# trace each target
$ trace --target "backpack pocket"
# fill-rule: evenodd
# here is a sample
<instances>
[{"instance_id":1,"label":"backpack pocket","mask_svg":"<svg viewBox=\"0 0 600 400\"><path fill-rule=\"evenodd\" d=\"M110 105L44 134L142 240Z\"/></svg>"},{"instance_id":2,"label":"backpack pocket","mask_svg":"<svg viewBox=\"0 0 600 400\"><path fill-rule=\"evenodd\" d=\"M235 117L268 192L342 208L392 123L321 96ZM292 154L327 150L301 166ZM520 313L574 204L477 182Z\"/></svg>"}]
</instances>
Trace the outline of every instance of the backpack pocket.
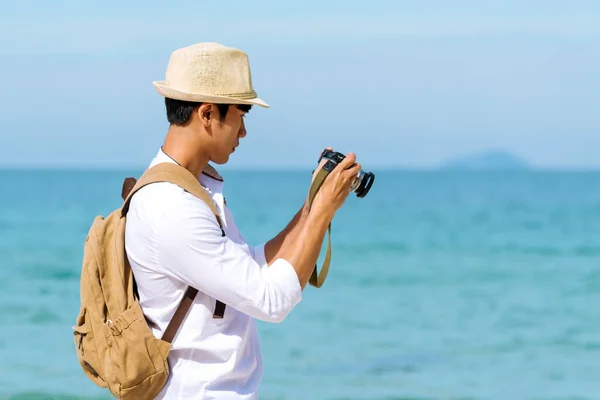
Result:
<instances>
[{"instance_id":1,"label":"backpack pocket","mask_svg":"<svg viewBox=\"0 0 600 400\"><path fill-rule=\"evenodd\" d=\"M155 337L148 326L139 303L135 302L132 306L121 314L113 321L108 321L105 332L106 339L109 347L109 362L115 378L120 384L120 395L135 398L153 398L162 388L166 382L169 372L167 357L170 350L170 344Z\"/></svg>"},{"instance_id":2,"label":"backpack pocket","mask_svg":"<svg viewBox=\"0 0 600 400\"><path fill-rule=\"evenodd\" d=\"M77 318L75 327L73 325L75 347L78 360L85 374L97 385L103 388L107 388L107 384L101 376L102 371L98 356L98 351L91 325L86 316L87 311L85 307L81 307L80 312Z\"/></svg>"}]
</instances>

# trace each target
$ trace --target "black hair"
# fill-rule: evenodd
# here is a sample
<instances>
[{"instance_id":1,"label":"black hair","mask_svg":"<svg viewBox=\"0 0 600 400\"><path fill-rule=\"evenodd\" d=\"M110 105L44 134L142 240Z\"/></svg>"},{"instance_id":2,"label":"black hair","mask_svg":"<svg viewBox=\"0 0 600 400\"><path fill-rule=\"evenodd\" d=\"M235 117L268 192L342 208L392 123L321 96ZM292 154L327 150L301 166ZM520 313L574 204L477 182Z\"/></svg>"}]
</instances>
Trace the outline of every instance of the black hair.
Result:
<instances>
[{"instance_id":1,"label":"black hair","mask_svg":"<svg viewBox=\"0 0 600 400\"><path fill-rule=\"evenodd\" d=\"M198 102L194 102L172 99L167 97L165 100L167 118L168 122L172 125L185 126L190 122L192 113L204 103ZM224 118L227 114L230 104L216 104L217 107L222 118ZM236 104L235 106L239 109L245 112L249 112L252 106L244 104Z\"/></svg>"}]
</instances>

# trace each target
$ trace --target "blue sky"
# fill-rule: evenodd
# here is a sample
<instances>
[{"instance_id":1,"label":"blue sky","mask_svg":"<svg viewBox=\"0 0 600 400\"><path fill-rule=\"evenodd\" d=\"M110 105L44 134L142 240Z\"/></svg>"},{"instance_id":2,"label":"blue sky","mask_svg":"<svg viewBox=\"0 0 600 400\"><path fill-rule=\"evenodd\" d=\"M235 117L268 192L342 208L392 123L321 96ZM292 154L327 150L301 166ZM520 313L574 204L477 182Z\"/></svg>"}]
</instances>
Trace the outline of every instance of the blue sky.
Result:
<instances>
[{"instance_id":1,"label":"blue sky","mask_svg":"<svg viewBox=\"0 0 600 400\"><path fill-rule=\"evenodd\" d=\"M364 166L432 167L454 156L494 148L511 150L537 166L553 168L600 168L600 74L600 1L418 1L321 2L229 1L224 3L189 1L166 2L133 0L123 3L112 1L24 1L4 3L0 15L0 71L4 78L0 99L0 145L4 151L1 166L87 166L102 167L145 166L157 151L167 130L162 99L154 90L150 81L163 78L171 50L200 41L216 41L248 51L256 90L273 108L253 110L247 120L249 134L231 160L230 167L263 166L311 167L323 146L356 153Z\"/></svg>"}]
</instances>

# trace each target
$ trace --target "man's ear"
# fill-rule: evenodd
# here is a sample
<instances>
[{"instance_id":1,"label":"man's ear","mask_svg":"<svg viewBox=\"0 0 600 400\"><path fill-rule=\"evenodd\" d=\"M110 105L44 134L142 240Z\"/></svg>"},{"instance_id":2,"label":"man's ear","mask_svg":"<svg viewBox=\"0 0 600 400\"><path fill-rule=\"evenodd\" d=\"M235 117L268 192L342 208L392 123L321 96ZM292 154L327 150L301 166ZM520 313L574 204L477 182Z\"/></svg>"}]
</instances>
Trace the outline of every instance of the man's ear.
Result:
<instances>
[{"instance_id":1,"label":"man's ear","mask_svg":"<svg viewBox=\"0 0 600 400\"><path fill-rule=\"evenodd\" d=\"M208 126L210 125L211 119L213 116L213 108L212 104L209 104L205 103L200 106L197 111L200 120L203 125Z\"/></svg>"}]
</instances>

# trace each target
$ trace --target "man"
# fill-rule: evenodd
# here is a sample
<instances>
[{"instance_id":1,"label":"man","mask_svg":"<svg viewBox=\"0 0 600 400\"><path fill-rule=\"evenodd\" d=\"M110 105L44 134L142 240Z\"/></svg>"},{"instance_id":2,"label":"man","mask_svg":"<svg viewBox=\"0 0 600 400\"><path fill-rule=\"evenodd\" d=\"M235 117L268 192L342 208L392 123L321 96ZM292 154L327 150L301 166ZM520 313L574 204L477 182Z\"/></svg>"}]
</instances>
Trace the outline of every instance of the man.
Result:
<instances>
[{"instance_id":1,"label":"man","mask_svg":"<svg viewBox=\"0 0 600 400\"><path fill-rule=\"evenodd\" d=\"M239 50L214 43L202 43L177 50L171 55L164 82L153 82L158 92L165 97L166 113L170 126L163 144L151 164L166 162L178 163L193 173L215 202L225 231L225 237L214 215L205 203L172 183L157 183L144 187L132 198L126 225L126 250L138 287L141 305L155 336L161 336L189 285L200 291L173 341L169 361L171 369L170 378L158 397L162 399L255 399L263 371L259 343L254 319L280 323L301 300L302 294L316 263L327 227L349 194L352 181L360 169L352 153L328 176L309 210L306 202L286 227L270 241L258 246L249 246L237 228L223 197L223 179L208 163L225 164L246 134L244 118L253 105L269 106L254 93L247 55ZM216 315L217 302L222 302L226 307L223 315Z\"/></svg>"}]
</instances>

